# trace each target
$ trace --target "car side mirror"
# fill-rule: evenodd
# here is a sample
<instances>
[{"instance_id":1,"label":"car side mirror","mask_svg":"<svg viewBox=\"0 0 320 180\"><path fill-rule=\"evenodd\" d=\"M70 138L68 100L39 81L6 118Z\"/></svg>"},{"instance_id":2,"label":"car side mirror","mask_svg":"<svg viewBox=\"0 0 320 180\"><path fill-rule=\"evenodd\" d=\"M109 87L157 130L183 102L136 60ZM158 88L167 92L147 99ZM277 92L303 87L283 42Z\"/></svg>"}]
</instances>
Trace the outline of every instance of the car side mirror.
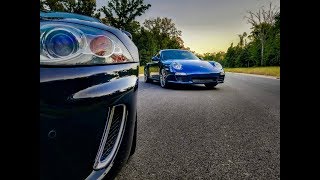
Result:
<instances>
[{"instance_id":1,"label":"car side mirror","mask_svg":"<svg viewBox=\"0 0 320 180\"><path fill-rule=\"evenodd\" d=\"M152 61L159 61L159 58L157 56L153 56L155 57L152 57Z\"/></svg>"}]
</instances>

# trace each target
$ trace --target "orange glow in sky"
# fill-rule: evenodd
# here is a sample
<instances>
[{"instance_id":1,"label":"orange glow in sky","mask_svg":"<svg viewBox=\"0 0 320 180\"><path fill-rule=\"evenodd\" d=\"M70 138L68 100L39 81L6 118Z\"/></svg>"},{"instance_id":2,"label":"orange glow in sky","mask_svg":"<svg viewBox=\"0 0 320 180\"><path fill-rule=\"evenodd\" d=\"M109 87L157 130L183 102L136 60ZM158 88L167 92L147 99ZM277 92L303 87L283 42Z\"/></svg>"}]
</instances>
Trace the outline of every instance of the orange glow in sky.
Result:
<instances>
[{"instance_id":1,"label":"orange glow in sky","mask_svg":"<svg viewBox=\"0 0 320 180\"><path fill-rule=\"evenodd\" d=\"M244 18L248 10L256 11L263 6L268 6L269 2L276 6L280 7L280 0L144 0L145 3L151 4L151 7L141 16L137 18L141 25L145 19L160 17L167 17L172 19L178 29L182 31L182 37L185 46L198 53L226 51L232 42L236 45L239 41L238 34L242 34L244 32L251 33L250 26ZM101 4L106 4L104 0L97 0L97 7L102 6Z\"/></svg>"}]
</instances>

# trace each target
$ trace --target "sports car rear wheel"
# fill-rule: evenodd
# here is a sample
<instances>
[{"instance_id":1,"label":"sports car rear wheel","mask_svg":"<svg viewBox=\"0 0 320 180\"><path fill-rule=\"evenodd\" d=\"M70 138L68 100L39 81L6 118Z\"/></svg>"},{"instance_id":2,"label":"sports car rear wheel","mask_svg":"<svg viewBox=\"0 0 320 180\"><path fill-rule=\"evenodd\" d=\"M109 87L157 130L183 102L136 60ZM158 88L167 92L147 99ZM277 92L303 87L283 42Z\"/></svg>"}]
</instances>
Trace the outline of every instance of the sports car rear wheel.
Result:
<instances>
[{"instance_id":1,"label":"sports car rear wheel","mask_svg":"<svg viewBox=\"0 0 320 180\"><path fill-rule=\"evenodd\" d=\"M209 89L213 89L218 83L209 83L205 84L205 86Z\"/></svg>"},{"instance_id":2,"label":"sports car rear wheel","mask_svg":"<svg viewBox=\"0 0 320 180\"><path fill-rule=\"evenodd\" d=\"M160 72L160 83L161 87L166 88L170 87L169 86L168 82L167 81L167 74L165 69L161 69Z\"/></svg>"}]
</instances>

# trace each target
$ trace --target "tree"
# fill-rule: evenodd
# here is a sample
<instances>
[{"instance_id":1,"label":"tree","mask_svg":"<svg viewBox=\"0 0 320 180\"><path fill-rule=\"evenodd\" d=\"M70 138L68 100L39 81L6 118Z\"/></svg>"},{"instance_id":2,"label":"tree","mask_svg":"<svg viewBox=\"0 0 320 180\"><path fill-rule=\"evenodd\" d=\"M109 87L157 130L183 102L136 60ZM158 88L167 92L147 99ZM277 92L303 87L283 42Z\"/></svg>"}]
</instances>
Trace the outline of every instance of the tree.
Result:
<instances>
[{"instance_id":1,"label":"tree","mask_svg":"<svg viewBox=\"0 0 320 180\"><path fill-rule=\"evenodd\" d=\"M153 36L157 43L159 51L160 49L173 48L180 49L184 48L183 41L180 36L181 36L181 31L179 30L175 27L175 23L169 18L166 17L162 18L158 17L156 18L152 18L145 20L143 24L145 29L149 31L153 34Z\"/></svg>"},{"instance_id":2,"label":"tree","mask_svg":"<svg viewBox=\"0 0 320 180\"><path fill-rule=\"evenodd\" d=\"M67 3L71 1L63 0L40 0L40 10L48 10L53 11L66 12L67 10L65 6L66 2Z\"/></svg>"},{"instance_id":3,"label":"tree","mask_svg":"<svg viewBox=\"0 0 320 180\"><path fill-rule=\"evenodd\" d=\"M252 25L253 32L252 30L252 32L254 36L258 38L261 44L261 66L264 65L264 48L267 35L269 28L274 24L275 20L275 18L279 12L279 8L275 7L277 6L272 7L272 3L270 1L269 8L268 10L264 9L264 7L260 8L257 12L248 11L248 16L244 16L246 17L248 23Z\"/></svg>"},{"instance_id":4,"label":"tree","mask_svg":"<svg viewBox=\"0 0 320 180\"><path fill-rule=\"evenodd\" d=\"M148 4L145 5L143 0L112 0L107 3L107 6L103 6L99 11L103 13L106 17L106 21L105 22L117 28L126 29L127 29L129 24L133 21L134 21L136 17L140 16L152 5Z\"/></svg>"},{"instance_id":5,"label":"tree","mask_svg":"<svg viewBox=\"0 0 320 180\"><path fill-rule=\"evenodd\" d=\"M40 0L40 11L45 11L47 9L46 6L45 2L42 0Z\"/></svg>"},{"instance_id":6,"label":"tree","mask_svg":"<svg viewBox=\"0 0 320 180\"><path fill-rule=\"evenodd\" d=\"M233 43L231 43L230 47L229 47L225 56L225 61L224 65L227 67L234 67L235 65L236 54L235 47L233 47Z\"/></svg>"},{"instance_id":7,"label":"tree","mask_svg":"<svg viewBox=\"0 0 320 180\"><path fill-rule=\"evenodd\" d=\"M247 34L245 31L243 34L238 34L239 38L240 38L239 45L241 47L245 46L246 45L245 40L244 38L248 35Z\"/></svg>"},{"instance_id":8,"label":"tree","mask_svg":"<svg viewBox=\"0 0 320 180\"><path fill-rule=\"evenodd\" d=\"M95 12L96 10L96 5L94 0L77 0L79 1L71 0L40 0L40 10L45 10L63 12L68 12L80 14L88 16L97 16Z\"/></svg>"},{"instance_id":9,"label":"tree","mask_svg":"<svg viewBox=\"0 0 320 180\"><path fill-rule=\"evenodd\" d=\"M139 32L139 33L136 34L136 38L133 38L134 43L136 44L139 50L140 59L140 63L141 65L145 65L147 62L151 61L152 56L159 50L158 47L157 43L151 32L142 27Z\"/></svg>"},{"instance_id":10,"label":"tree","mask_svg":"<svg viewBox=\"0 0 320 180\"><path fill-rule=\"evenodd\" d=\"M172 20L172 19L166 17L162 18L158 17L156 18L151 18L144 21L143 26L144 24L144 29L152 33L153 38L156 42L158 50L162 49L166 49L170 48L175 49L183 49L184 47L183 43L184 43L180 36L181 36L181 31L176 28L175 24Z\"/></svg>"},{"instance_id":11,"label":"tree","mask_svg":"<svg viewBox=\"0 0 320 180\"><path fill-rule=\"evenodd\" d=\"M70 2L66 4L68 13L69 12L71 12L88 16L95 16L96 6L96 5L95 1L89 0L79 0L77 1L68 1Z\"/></svg>"},{"instance_id":12,"label":"tree","mask_svg":"<svg viewBox=\"0 0 320 180\"><path fill-rule=\"evenodd\" d=\"M171 19L167 18L157 18L145 20L142 27L140 27L140 24L136 21L131 22L128 27L132 30L131 32L133 36L133 40L139 50L140 60L140 64L143 65L151 61L152 56L154 56L159 50L164 49L188 49L184 45L184 43L181 37L181 31L177 30L177 29Z\"/></svg>"},{"instance_id":13,"label":"tree","mask_svg":"<svg viewBox=\"0 0 320 180\"><path fill-rule=\"evenodd\" d=\"M280 14L278 14L275 18L275 23L270 29L267 35L268 35L266 39L265 52L266 65L280 65Z\"/></svg>"},{"instance_id":14,"label":"tree","mask_svg":"<svg viewBox=\"0 0 320 180\"><path fill-rule=\"evenodd\" d=\"M224 61L226 53L223 51L219 51L219 52L215 54L215 56L214 60L222 64L223 65L224 65Z\"/></svg>"},{"instance_id":15,"label":"tree","mask_svg":"<svg viewBox=\"0 0 320 180\"><path fill-rule=\"evenodd\" d=\"M153 31L154 33L163 34L170 37L170 38L175 37L181 36L181 31L179 30L175 27L175 23L173 23L172 19L166 17L162 18L158 17L156 19L152 18L145 20L145 22L143 24L146 29L150 31Z\"/></svg>"},{"instance_id":16,"label":"tree","mask_svg":"<svg viewBox=\"0 0 320 180\"><path fill-rule=\"evenodd\" d=\"M201 57L205 60L214 60L214 53L204 53Z\"/></svg>"}]
</instances>

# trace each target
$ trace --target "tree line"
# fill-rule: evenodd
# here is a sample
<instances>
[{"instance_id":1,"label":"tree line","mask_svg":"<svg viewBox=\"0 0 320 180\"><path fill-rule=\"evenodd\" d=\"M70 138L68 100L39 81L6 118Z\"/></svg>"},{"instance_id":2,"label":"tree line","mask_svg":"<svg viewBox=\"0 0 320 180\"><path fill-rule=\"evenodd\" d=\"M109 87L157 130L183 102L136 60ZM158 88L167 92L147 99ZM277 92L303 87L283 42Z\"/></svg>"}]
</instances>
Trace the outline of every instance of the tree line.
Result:
<instances>
[{"instance_id":1,"label":"tree line","mask_svg":"<svg viewBox=\"0 0 320 180\"><path fill-rule=\"evenodd\" d=\"M250 34L245 33L238 34L239 38L239 42L237 45L231 44L226 53L225 52L211 53L205 53L200 55L203 59L210 60L214 60L219 62L225 67L242 67L265 66L280 66L280 13L278 8L274 6L273 7L271 2L267 8L262 7L256 12L248 11L245 17L247 21L251 26L251 30Z\"/></svg>"},{"instance_id":2,"label":"tree line","mask_svg":"<svg viewBox=\"0 0 320 180\"><path fill-rule=\"evenodd\" d=\"M104 23L129 32L132 34L133 40L139 50L140 60L140 64L144 65L148 62L150 62L152 57L161 49L183 49L190 50L190 47L185 47L181 36L182 32L177 29L173 20L167 17L160 17L147 19L141 24L135 20L137 16L141 16L145 11L151 7L151 4L145 4L143 0L110 0L101 9L96 9L96 5L94 1L90 0L40 0L40 10L46 10L77 13L98 18ZM193 51L196 55L206 60L214 60L219 62L226 67L241 67L264 66L276 66L280 65L280 14L276 8L270 4L269 9L260 8L258 12L247 11L246 21L252 25L252 30L249 35L245 32L239 35L239 43L236 45L231 44L226 53L222 51L214 53L210 53L198 54Z\"/></svg>"}]
</instances>

